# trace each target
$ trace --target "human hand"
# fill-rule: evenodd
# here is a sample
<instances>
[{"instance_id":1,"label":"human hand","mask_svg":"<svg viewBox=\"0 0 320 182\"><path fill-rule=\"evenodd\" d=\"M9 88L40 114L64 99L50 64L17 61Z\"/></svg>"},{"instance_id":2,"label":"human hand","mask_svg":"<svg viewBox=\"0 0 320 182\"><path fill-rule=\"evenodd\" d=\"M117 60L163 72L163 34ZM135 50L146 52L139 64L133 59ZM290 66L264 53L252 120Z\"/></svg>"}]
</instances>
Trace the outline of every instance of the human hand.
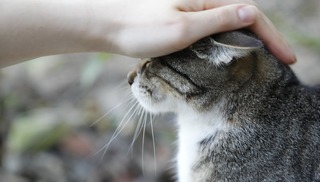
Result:
<instances>
[{"instance_id":1,"label":"human hand","mask_svg":"<svg viewBox=\"0 0 320 182\"><path fill-rule=\"evenodd\" d=\"M161 56L180 50L187 47L199 39L212 34L246 27L258 35L276 57L284 63L291 63L295 62L295 56L284 39L268 19L256 6L252 0L130 0L74 0L70 1L56 0L2 0L0 8L0 21L4 26L0 26L0 67L11 65L28 59L55 54L82 52L111 52L140 58Z\"/></svg>"},{"instance_id":2,"label":"human hand","mask_svg":"<svg viewBox=\"0 0 320 182\"><path fill-rule=\"evenodd\" d=\"M168 54L185 48L194 42L204 37L212 34L241 28L245 27L257 34L264 42L269 49L278 59L287 64L294 63L296 59L295 55L291 50L281 34L276 29L266 16L260 11L252 0L163 0L159 1L143 0L130 1L124 0L118 0L106 6L98 6L95 10L95 15L100 17L94 17L99 26L104 25L103 20L110 19L110 15L113 15L113 22L116 26L101 27L102 32L104 28L108 30L105 34L109 46L99 46L99 51L109 51L134 57L153 57Z\"/></svg>"}]
</instances>

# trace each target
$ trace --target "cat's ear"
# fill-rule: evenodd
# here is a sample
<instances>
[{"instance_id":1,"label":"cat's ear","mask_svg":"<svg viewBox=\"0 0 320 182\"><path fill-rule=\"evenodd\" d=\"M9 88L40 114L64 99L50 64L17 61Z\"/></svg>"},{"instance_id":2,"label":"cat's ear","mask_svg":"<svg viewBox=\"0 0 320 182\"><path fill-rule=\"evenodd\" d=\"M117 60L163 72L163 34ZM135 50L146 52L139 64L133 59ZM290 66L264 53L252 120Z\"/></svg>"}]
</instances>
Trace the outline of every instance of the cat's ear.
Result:
<instances>
[{"instance_id":1,"label":"cat's ear","mask_svg":"<svg viewBox=\"0 0 320 182\"><path fill-rule=\"evenodd\" d=\"M227 32L214 35L210 37L205 38L199 41L190 47L191 50L196 53L197 56L202 59L207 59L215 65L228 64L235 58L239 58L247 56L251 52L264 46L263 45L262 41L251 35L248 35L240 31L235 31L231 32Z\"/></svg>"}]
</instances>

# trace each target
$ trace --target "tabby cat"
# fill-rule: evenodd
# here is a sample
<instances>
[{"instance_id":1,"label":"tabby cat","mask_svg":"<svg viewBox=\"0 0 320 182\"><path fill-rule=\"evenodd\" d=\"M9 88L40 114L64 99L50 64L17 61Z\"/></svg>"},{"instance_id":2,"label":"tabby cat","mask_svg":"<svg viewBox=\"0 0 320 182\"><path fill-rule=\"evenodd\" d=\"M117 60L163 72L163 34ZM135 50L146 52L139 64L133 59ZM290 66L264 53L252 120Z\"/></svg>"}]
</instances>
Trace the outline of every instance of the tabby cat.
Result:
<instances>
[{"instance_id":1,"label":"tabby cat","mask_svg":"<svg viewBox=\"0 0 320 182\"><path fill-rule=\"evenodd\" d=\"M139 66L129 74L128 78L133 94L144 108L153 113L172 112L177 113L178 133L178 148L177 163L178 181L183 182L243 181L247 182L268 181L320 181L320 91L316 88L307 87L301 84L288 66L281 63L271 55L260 40L251 33L243 31L234 31L215 35L205 38L184 50L165 56L143 60Z\"/></svg>"}]
</instances>

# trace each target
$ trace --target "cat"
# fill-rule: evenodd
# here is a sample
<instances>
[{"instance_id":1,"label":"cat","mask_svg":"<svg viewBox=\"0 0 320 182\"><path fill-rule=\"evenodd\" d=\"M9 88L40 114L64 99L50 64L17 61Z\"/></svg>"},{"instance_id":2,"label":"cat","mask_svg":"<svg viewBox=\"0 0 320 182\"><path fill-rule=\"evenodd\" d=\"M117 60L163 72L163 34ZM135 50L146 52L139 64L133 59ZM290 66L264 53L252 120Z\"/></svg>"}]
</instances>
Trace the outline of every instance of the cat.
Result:
<instances>
[{"instance_id":1,"label":"cat","mask_svg":"<svg viewBox=\"0 0 320 182\"><path fill-rule=\"evenodd\" d=\"M133 94L144 108L153 113L173 112L177 114L178 138L177 173L178 181L183 182L243 181L247 182L254 181L320 181L320 93L319 89L302 85L288 66L281 63L266 49L262 42L252 33L242 30L213 35L205 38L183 50L169 55L142 60L138 67L131 71L128 75L128 80Z\"/></svg>"}]
</instances>

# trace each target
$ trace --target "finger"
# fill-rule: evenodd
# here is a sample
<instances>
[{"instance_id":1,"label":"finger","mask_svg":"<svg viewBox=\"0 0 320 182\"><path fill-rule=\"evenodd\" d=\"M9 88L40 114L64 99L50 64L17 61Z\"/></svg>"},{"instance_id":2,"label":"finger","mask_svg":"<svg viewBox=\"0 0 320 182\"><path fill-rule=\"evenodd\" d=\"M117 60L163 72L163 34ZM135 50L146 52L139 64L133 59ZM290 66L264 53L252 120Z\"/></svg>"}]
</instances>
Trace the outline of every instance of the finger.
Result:
<instances>
[{"instance_id":1,"label":"finger","mask_svg":"<svg viewBox=\"0 0 320 182\"><path fill-rule=\"evenodd\" d=\"M256 2L255 2L252 0L204 0L205 5L206 9L209 9L223 6L235 4L244 4L257 6Z\"/></svg>"},{"instance_id":2,"label":"finger","mask_svg":"<svg viewBox=\"0 0 320 182\"><path fill-rule=\"evenodd\" d=\"M273 54L280 60L284 63L289 64L295 63L296 61L296 57L294 53L290 47L289 46L287 42L282 35L274 26L270 21L265 15L261 14L261 18L257 19L254 24L253 24L247 28L254 32L255 32Z\"/></svg>"},{"instance_id":3,"label":"finger","mask_svg":"<svg viewBox=\"0 0 320 182\"><path fill-rule=\"evenodd\" d=\"M257 6L257 5L254 1L250 0L196 0L198 1L192 0L180 0L175 2L177 9L188 12L189 11L199 11L211 9L216 8L223 6L235 4L244 4Z\"/></svg>"},{"instance_id":4,"label":"finger","mask_svg":"<svg viewBox=\"0 0 320 182\"><path fill-rule=\"evenodd\" d=\"M276 29L273 25L255 6L247 5L235 4L237 5L229 5L204 11L188 13L188 19L191 26L188 30L189 35L193 42L195 41L202 38L202 37L221 32L233 30L242 28L247 27L259 36L274 55L284 63L291 64L289 63L294 63L296 59L295 55L279 32Z\"/></svg>"},{"instance_id":5,"label":"finger","mask_svg":"<svg viewBox=\"0 0 320 182\"><path fill-rule=\"evenodd\" d=\"M186 15L189 22L190 27L188 27L188 34L190 38L197 40L205 36L221 32L233 30L245 27L253 24L258 10L253 6L249 6L238 4L233 5L229 5L221 7L203 11L195 12L190 12ZM246 14L244 13L241 14L243 21L238 13L238 9L246 7Z\"/></svg>"}]
</instances>

